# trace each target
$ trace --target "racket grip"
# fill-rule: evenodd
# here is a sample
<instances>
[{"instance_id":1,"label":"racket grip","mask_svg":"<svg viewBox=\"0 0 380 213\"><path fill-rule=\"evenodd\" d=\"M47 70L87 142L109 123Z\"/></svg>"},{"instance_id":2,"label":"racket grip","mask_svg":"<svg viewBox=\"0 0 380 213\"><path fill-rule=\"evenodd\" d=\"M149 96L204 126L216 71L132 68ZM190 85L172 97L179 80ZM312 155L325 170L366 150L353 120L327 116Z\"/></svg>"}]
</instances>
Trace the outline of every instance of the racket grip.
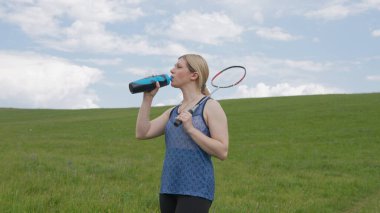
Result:
<instances>
[{"instance_id":1,"label":"racket grip","mask_svg":"<svg viewBox=\"0 0 380 213\"><path fill-rule=\"evenodd\" d=\"M182 123L182 121L178 119L175 119L174 125L175 127L179 127ZM191 114L193 114L193 110L191 109L187 111Z\"/></svg>"},{"instance_id":2,"label":"racket grip","mask_svg":"<svg viewBox=\"0 0 380 213\"><path fill-rule=\"evenodd\" d=\"M176 119L174 123L175 128L176 127L179 127L182 123L183 122L178 119Z\"/></svg>"}]
</instances>

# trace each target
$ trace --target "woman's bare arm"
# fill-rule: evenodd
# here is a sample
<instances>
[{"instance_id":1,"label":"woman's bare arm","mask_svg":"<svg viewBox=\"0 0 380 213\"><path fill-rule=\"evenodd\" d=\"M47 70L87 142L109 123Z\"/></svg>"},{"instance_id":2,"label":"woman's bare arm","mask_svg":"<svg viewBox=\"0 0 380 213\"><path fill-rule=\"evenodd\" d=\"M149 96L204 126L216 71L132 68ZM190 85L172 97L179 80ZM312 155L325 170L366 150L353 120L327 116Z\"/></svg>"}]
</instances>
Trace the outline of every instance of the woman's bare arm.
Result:
<instances>
[{"instance_id":1,"label":"woman's bare arm","mask_svg":"<svg viewBox=\"0 0 380 213\"><path fill-rule=\"evenodd\" d=\"M211 155L216 157L221 160L226 160L228 153L228 146L229 142L228 127L227 118L224 111L220 105L217 101L211 99L207 103L205 107L204 115L210 131L211 137L206 136L200 131L193 126L191 120L191 114L187 112L182 113L184 114L182 120L185 130L200 147L206 152Z\"/></svg>"},{"instance_id":2,"label":"woman's bare arm","mask_svg":"<svg viewBox=\"0 0 380 213\"><path fill-rule=\"evenodd\" d=\"M156 137L161 135L164 134L164 131L166 123L168 122L169 116L171 109L166 110L165 112L158 117L152 120L150 120L150 114L153 98L157 92L159 88L159 84L157 82L157 88L154 90L150 92L145 92L144 94L142 103L138 113L136 124L136 128L135 135L137 139L147 139Z\"/></svg>"}]
</instances>

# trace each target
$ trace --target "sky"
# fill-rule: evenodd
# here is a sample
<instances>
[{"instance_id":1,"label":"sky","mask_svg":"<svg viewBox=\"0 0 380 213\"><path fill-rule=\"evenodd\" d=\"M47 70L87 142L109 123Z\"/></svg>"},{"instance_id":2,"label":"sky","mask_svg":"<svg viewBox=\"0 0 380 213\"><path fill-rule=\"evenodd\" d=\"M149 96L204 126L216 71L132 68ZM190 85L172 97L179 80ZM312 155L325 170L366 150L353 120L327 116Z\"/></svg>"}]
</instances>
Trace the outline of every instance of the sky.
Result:
<instances>
[{"instance_id":1,"label":"sky","mask_svg":"<svg viewBox=\"0 0 380 213\"><path fill-rule=\"evenodd\" d=\"M223 68L233 65L246 66L247 77L236 87L216 91L212 97L217 100L243 98L253 98L321 94L343 94L380 92L380 0L278 0L178 0L174 1L120 0L0 0L0 107L23 108L77 109L94 108L122 108L139 107L142 99L142 94L130 94L128 86L130 82L148 76L158 74L168 74L181 55L189 53L200 54L208 61L211 77ZM180 104L181 91L168 85L160 89L153 102L155 106ZM209 80L206 87L213 91Z\"/></svg>"}]
</instances>

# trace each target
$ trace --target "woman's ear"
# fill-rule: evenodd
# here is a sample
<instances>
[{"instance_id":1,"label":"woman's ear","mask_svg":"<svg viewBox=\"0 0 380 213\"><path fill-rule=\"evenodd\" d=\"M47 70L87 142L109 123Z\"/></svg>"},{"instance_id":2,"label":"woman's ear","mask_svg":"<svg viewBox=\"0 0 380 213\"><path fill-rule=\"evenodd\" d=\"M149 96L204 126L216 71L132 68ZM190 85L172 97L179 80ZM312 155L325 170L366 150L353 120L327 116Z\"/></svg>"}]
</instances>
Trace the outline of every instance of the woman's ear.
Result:
<instances>
[{"instance_id":1,"label":"woman's ear","mask_svg":"<svg viewBox=\"0 0 380 213\"><path fill-rule=\"evenodd\" d=\"M190 76L191 80L196 80L200 77L199 76L198 72L192 72L191 74L191 78Z\"/></svg>"}]
</instances>

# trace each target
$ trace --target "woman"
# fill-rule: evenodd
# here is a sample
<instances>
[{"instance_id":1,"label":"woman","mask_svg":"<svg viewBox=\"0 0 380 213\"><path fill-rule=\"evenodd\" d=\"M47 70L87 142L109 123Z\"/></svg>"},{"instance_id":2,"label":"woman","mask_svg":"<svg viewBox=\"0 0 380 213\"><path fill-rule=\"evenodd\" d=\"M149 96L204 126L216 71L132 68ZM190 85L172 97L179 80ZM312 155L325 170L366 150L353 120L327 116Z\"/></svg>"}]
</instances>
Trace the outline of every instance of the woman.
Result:
<instances>
[{"instance_id":1,"label":"woman","mask_svg":"<svg viewBox=\"0 0 380 213\"><path fill-rule=\"evenodd\" d=\"M156 89L150 92L145 92L143 96L143 100L138 114L136 126L136 138L141 139L147 139L156 137L165 134L166 151L161 180L160 199L160 206L161 212L208 212L214 198L214 175L211 155L221 160L226 160L228 151L228 128L226 115L219 103L209 97L209 92L206 87L206 83L209 73L207 62L201 56L193 54L188 54L180 57L175 65L171 70L172 80L170 86L181 89L183 96L183 100L181 104L167 110L158 117L150 121L149 117L152 101L159 89L159 83L156 84ZM200 103L199 107L191 114L188 110L198 103ZM183 123L178 128L174 124L176 118Z\"/></svg>"}]
</instances>

